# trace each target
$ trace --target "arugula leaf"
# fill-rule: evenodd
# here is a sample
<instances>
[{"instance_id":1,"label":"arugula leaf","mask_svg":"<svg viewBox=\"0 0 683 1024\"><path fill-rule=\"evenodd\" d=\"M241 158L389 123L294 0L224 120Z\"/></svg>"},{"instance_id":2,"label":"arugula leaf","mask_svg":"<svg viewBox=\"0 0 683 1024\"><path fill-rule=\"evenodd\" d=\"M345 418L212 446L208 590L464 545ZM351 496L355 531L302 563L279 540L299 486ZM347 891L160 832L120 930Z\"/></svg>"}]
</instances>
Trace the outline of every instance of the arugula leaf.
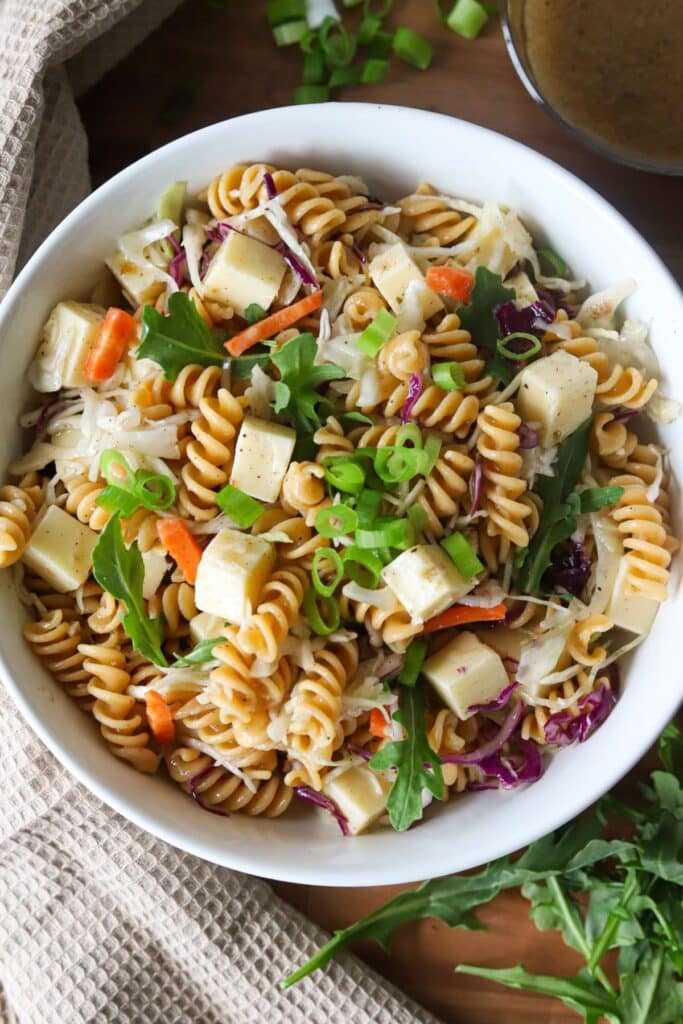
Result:
<instances>
[{"instance_id":1,"label":"arugula leaf","mask_svg":"<svg viewBox=\"0 0 683 1024\"><path fill-rule=\"evenodd\" d=\"M469 331L475 344L481 347L495 350L497 341L500 336L500 330L494 315L494 307L515 298L515 289L503 287L501 276L492 272L485 267L476 267L474 284L469 304L458 307L456 311L463 329Z\"/></svg>"},{"instance_id":2,"label":"arugula leaf","mask_svg":"<svg viewBox=\"0 0 683 1024\"><path fill-rule=\"evenodd\" d=\"M580 510L580 501L568 502L581 474L587 455L591 419L588 419L559 446L555 476L540 476L536 489L543 502L543 511L538 528L527 550L527 555L518 574L517 583L521 592L532 594L540 589L542 577L550 564L553 549L562 541L570 537L577 528L576 516Z\"/></svg>"},{"instance_id":3,"label":"arugula leaf","mask_svg":"<svg viewBox=\"0 0 683 1024\"><path fill-rule=\"evenodd\" d=\"M126 613L122 619L123 628L132 641L135 649L155 664L164 667L168 664L161 647L164 637L164 623L162 615L150 620L147 613L142 595L144 568L142 557L136 543L127 548L124 544L118 515L114 515L101 532L92 556L92 568L95 579L109 594L125 603Z\"/></svg>"},{"instance_id":4,"label":"arugula leaf","mask_svg":"<svg viewBox=\"0 0 683 1024\"><path fill-rule=\"evenodd\" d=\"M423 817L422 791L425 787L438 799L444 799L444 784L440 759L430 746L427 736L425 722L425 700L422 691L415 688L401 687L401 707L392 717L406 728L407 737L403 740L389 742L371 758L369 766L375 770L397 769L397 775L387 799L386 808L394 829L401 832Z\"/></svg>"},{"instance_id":5,"label":"arugula leaf","mask_svg":"<svg viewBox=\"0 0 683 1024\"><path fill-rule=\"evenodd\" d=\"M234 357L229 360L229 366L233 380L246 379L250 379L254 365L263 368L271 361L270 352L265 352L257 351L244 356Z\"/></svg>"},{"instance_id":6,"label":"arugula leaf","mask_svg":"<svg viewBox=\"0 0 683 1024\"><path fill-rule=\"evenodd\" d=\"M493 980L508 987L557 997L566 1005L580 1013L586 1021L596 1022L604 1016L613 1021L618 1022L622 1019L617 1015L617 1005L615 996L607 993L592 981L584 978L558 978L551 976L530 974L521 966L498 969L479 967L468 965L458 965L455 969L457 973Z\"/></svg>"},{"instance_id":7,"label":"arugula leaf","mask_svg":"<svg viewBox=\"0 0 683 1024\"><path fill-rule=\"evenodd\" d=\"M248 325L252 325L264 319L267 314L265 309L257 303L250 303L245 310L245 319Z\"/></svg>"},{"instance_id":8,"label":"arugula leaf","mask_svg":"<svg viewBox=\"0 0 683 1024\"><path fill-rule=\"evenodd\" d=\"M666 769L679 779L683 779L683 734L673 721L665 729L660 740L660 757Z\"/></svg>"},{"instance_id":9,"label":"arugula leaf","mask_svg":"<svg viewBox=\"0 0 683 1024\"><path fill-rule=\"evenodd\" d=\"M188 667L194 665L203 664L213 660L213 650L215 646L226 642L226 637L206 638L198 643L188 654L184 656L174 655L173 668Z\"/></svg>"},{"instance_id":10,"label":"arugula leaf","mask_svg":"<svg viewBox=\"0 0 683 1024\"><path fill-rule=\"evenodd\" d=\"M648 949L635 969L624 976L623 986L618 1001L618 1007L624 1024L680 1024L683 1013L683 982L676 980L672 967L667 963L664 949Z\"/></svg>"},{"instance_id":11,"label":"arugula leaf","mask_svg":"<svg viewBox=\"0 0 683 1024\"><path fill-rule=\"evenodd\" d=\"M162 316L153 306L147 305L143 308L141 342L136 352L136 358L150 358L161 366L167 379L174 381L181 369L190 364L199 364L203 366L217 365L222 366L226 357L222 342L213 333L198 313L191 299L184 292L175 292L168 297L168 316Z\"/></svg>"},{"instance_id":12,"label":"arugula leaf","mask_svg":"<svg viewBox=\"0 0 683 1024\"><path fill-rule=\"evenodd\" d=\"M585 514L595 512L614 504L620 499L624 492L624 488L620 486L612 486L596 487L587 488L577 494L579 502L579 510L580 514Z\"/></svg>"},{"instance_id":13,"label":"arugula leaf","mask_svg":"<svg viewBox=\"0 0 683 1024\"><path fill-rule=\"evenodd\" d=\"M312 434L323 422L325 417L335 410L330 401L315 390L317 386L327 381L344 377L344 370L330 363L314 364L317 351L316 341L312 334L306 332L291 339L271 357L280 374L280 380L276 381L273 407L276 412L282 412L300 436L305 437Z\"/></svg>"}]
</instances>

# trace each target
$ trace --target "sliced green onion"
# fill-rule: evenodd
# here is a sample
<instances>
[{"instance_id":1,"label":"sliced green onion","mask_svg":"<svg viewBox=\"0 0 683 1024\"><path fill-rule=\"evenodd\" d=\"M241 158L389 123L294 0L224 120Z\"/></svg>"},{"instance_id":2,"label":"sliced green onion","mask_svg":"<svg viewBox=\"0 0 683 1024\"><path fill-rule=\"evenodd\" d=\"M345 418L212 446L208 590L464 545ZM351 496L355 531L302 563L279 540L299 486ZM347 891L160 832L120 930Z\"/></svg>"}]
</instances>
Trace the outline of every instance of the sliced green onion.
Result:
<instances>
[{"instance_id":1,"label":"sliced green onion","mask_svg":"<svg viewBox=\"0 0 683 1024\"><path fill-rule=\"evenodd\" d=\"M365 482L365 473L360 463L351 458L343 456L334 456L325 459L323 463L324 467L325 479L334 488L345 493L356 494L361 491Z\"/></svg>"},{"instance_id":2,"label":"sliced green onion","mask_svg":"<svg viewBox=\"0 0 683 1024\"><path fill-rule=\"evenodd\" d=\"M306 55L320 51L320 45L318 33L317 31L309 31L300 41L299 46L300 50Z\"/></svg>"},{"instance_id":3,"label":"sliced green onion","mask_svg":"<svg viewBox=\"0 0 683 1024\"><path fill-rule=\"evenodd\" d=\"M444 391L459 390L465 387L466 383L464 372L461 364L455 361L435 364L432 368L432 376L434 383Z\"/></svg>"},{"instance_id":4,"label":"sliced green onion","mask_svg":"<svg viewBox=\"0 0 683 1024\"><path fill-rule=\"evenodd\" d=\"M355 542L358 547L366 549L397 548L403 550L413 546L415 542L415 529L412 523L407 519L395 519L388 523L379 525L373 529L357 529L355 533Z\"/></svg>"},{"instance_id":5,"label":"sliced green onion","mask_svg":"<svg viewBox=\"0 0 683 1024\"><path fill-rule=\"evenodd\" d=\"M423 438L420 428L414 423L410 423L402 426L398 431L396 437L396 445L400 447L411 445L416 449L422 449L423 445Z\"/></svg>"},{"instance_id":6,"label":"sliced green onion","mask_svg":"<svg viewBox=\"0 0 683 1024\"><path fill-rule=\"evenodd\" d=\"M379 449L374 461L375 471L384 482L392 484L410 480L419 473L422 462L422 452L414 449L403 447L388 446Z\"/></svg>"},{"instance_id":7,"label":"sliced green onion","mask_svg":"<svg viewBox=\"0 0 683 1024\"><path fill-rule=\"evenodd\" d=\"M538 255L548 263L559 277L566 277L568 270L566 262L550 247L543 247L538 250Z\"/></svg>"},{"instance_id":8,"label":"sliced green onion","mask_svg":"<svg viewBox=\"0 0 683 1024\"><path fill-rule=\"evenodd\" d=\"M314 85L323 83L326 76L326 70L324 58L320 52L312 52L305 55L303 68L302 79L304 85Z\"/></svg>"},{"instance_id":9,"label":"sliced green onion","mask_svg":"<svg viewBox=\"0 0 683 1024\"><path fill-rule=\"evenodd\" d=\"M300 85L293 91L293 100L295 104L309 104L329 101L329 88L325 85Z\"/></svg>"},{"instance_id":10,"label":"sliced green onion","mask_svg":"<svg viewBox=\"0 0 683 1024\"><path fill-rule=\"evenodd\" d=\"M488 14L483 5L476 0L457 0L446 20L446 24L452 31L469 40L476 38L488 20Z\"/></svg>"},{"instance_id":11,"label":"sliced green onion","mask_svg":"<svg viewBox=\"0 0 683 1024\"><path fill-rule=\"evenodd\" d=\"M356 503L356 512L359 526L366 528L371 525L377 517L383 496L381 492L376 490L364 489L358 496Z\"/></svg>"},{"instance_id":12,"label":"sliced green onion","mask_svg":"<svg viewBox=\"0 0 683 1024\"><path fill-rule=\"evenodd\" d=\"M374 15L370 15L363 18L360 24L357 35L358 43L363 46L370 44L380 29L382 19Z\"/></svg>"},{"instance_id":13,"label":"sliced green onion","mask_svg":"<svg viewBox=\"0 0 683 1024\"><path fill-rule=\"evenodd\" d=\"M423 458L420 470L420 474L426 477L431 473L435 466L442 447L442 440L435 435L430 435L425 442L423 450Z\"/></svg>"},{"instance_id":14,"label":"sliced green onion","mask_svg":"<svg viewBox=\"0 0 683 1024\"><path fill-rule=\"evenodd\" d=\"M100 471L108 484L115 486L128 491L133 491L135 486L135 474L124 456L115 449L107 449L101 453L99 465Z\"/></svg>"},{"instance_id":15,"label":"sliced green onion","mask_svg":"<svg viewBox=\"0 0 683 1024\"><path fill-rule=\"evenodd\" d=\"M427 653L428 645L426 639L418 639L411 642L406 652L404 663L398 675L398 682L403 685L413 687L416 683L418 678Z\"/></svg>"},{"instance_id":16,"label":"sliced green onion","mask_svg":"<svg viewBox=\"0 0 683 1024\"><path fill-rule=\"evenodd\" d=\"M371 58L367 60L362 69L361 76L361 82L365 84L376 84L382 81L386 75L389 65L388 60Z\"/></svg>"},{"instance_id":17,"label":"sliced green onion","mask_svg":"<svg viewBox=\"0 0 683 1024\"><path fill-rule=\"evenodd\" d=\"M317 594L314 588L309 588L304 595L303 604L303 610L311 628L316 635L323 636L329 635L338 628L341 618L339 604L333 597L323 597Z\"/></svg>"},{"instance_id":18,"label":"sliced green onion","mask_svg":"<svg viewBox=\"0 0 683 1024\"><path fill-rule=\"evenodd\" d=\"M157 474L144 470L138 470L135 475L135 492L142 506L153 511L168 509L175 499L175 486L171 477L163 474Z\"/></svg>"},{"instance_id":19,"label":"sliced green onion","mask_svg":"<svg viewBox=\"0 0 683 1024\"><path fill-rule=\"evenodd\" d=\"M496 343L496 350L502 356L512 361L518 362L522 362L527 360L538 353L542 349L541 341L535 336L526 332L515 332L508 335L502 339L498 339ZM531 347L522 352L516 352L508 349L508 343L516 339L522 339L530 341L532 345Z\"/></svg>"},{"instance_id":20,"label":"sliced green onion","mask_svg":"<svg viewBox=\"0 0 683 1024\"><path fill-rule=\"evenodd\" d=\"M308 25L304 19L299 21L289 21L279 25L273 29L273 35L275 42L278 47L282 47L292 45L301 41L308 32Z\"/></svg>"},{"instance_id":21,"label":"sliced green onion","mask_svg":"<svg viewBox=\"0 0 683 1024\"><path fill-rule=\"evenodd\" d=\"M484 566L462 533L458 532L441 541L441 545L453 562L461 575L466 579L470 579L484 570Z\"/></svg>"},{"instance_id":22,"label":"sliced green onion","mask_svg":"<svg viewBox=\"0 0 683 1024\"><path fill-rule=\"evenodd\" d=\"M323 21L319 28L319 35L320 45L328 64L332 68L338 68L347 67L353 59L356 49L356 38L350 34L342 21L328 15Z\"/></svg>"},{"instance_id":23,"label":"sliced green onion","mask_svg":"<svg viewBox=\"0 0 683 1024\"><path fill-rule=\"evenodd\" d=\"M398 320L383 308L361 334L356 343L357 347L370 357L375 357L382 347L394 333Z\"/></svg>"},{"instance_id":24,"label":"sliced green onion","mask_svg":"<svg viewBox=\"0 0 683 1024\"><path fill-rule=\"evenodd\" d=\"M250 326L266 317L267 313L265 309L258 303L250 303L245 310L244 318Z\"/></svg>"},{"instance_id":25,"label":"sliced green onion","mask_svg":"<svg viewBox=\"0 0 683 1024\"><path fill-rule=\"evenodd\" d=\"M168 186L160 196L157 205L156 218L160 220L170 219L179 227L172 233L176 240L180 241L180 226L187 185L187 181L177 181ZM167 239L161 239L159 245L165 256L171 259L173 255L173 249Z\"/></svg>"},{"instance_id":26,"label":"sliced green onion","mask_svg":"<svg viewBox=\"0 0 683 1024\"><path fill-rule=\"evenodd\" d=\"M392 52L393 46L393 33L382 31L378 31L373 38L366 50L368 59L387 60Z\"/></svg>"},{"instance_id":27,"label":"sliced green onion","mask_svg":"<svg viewBox=\"0 0 683 1024\"><path fill-rule=\"evenodd\" d=\"M394 34L393 41L393 50L399 58L421 70L425 70L429 67L432 57L432 47L428 41L408 28L398 28Z\"/></svg>"},{"instance_id":28,"label":"sliced green onion","mask_svg":"<svg viewBox=\"0 0 683 1024\"><path fill-rule=\"evenodd\" d=\"M415 528L416 533L421 533L424 529L427 523L427 515L424 509L419 505L413 505L408 511L407 515L409 520Z\"/></svg>"},{"instance_id":29,"label":"sliced green onion","mask_svg":"<svg viewBox=\"0 0 683 1024\"><path fill-rule=\"evenodd\" d=\"M267 6L267 17L270 24L276 26L288 21L297 20L306 18L306 0L270 0Z\"/></svg>"},{"instance_id":30,"label":"sliced green onion","mask_svg":"<svg viewBox=\"0 0 683 1024\"><path fill-rule=\"evenodd\" d=\"M260 353L251 355L231 358L229 364L231 375L234 380L250 379L254 365L255 366L263 367L269 363L271 358L269 353Z\"/></svg>"},{"instance_id":31,"label":"sliced green onion","mask_svg":"<svg viewBox=\"0 0 683 1024\"><path fill-rule=\"evenodd\" d=\"M375 589L379 583L384 563L377 555L366 549L354 545L344 549L344 572L349 579L369 589Z\"/></svg>"},{"instance_id":32,"label":"sliced green onion","mask_svg":"<svg viewBox=\"0 0 683 1024\"><path fill-rule=\"evenodd\" d=\"M355 67L342 67L334 70L331 75L328 84L331 89L351 86L359 84L361 80L361 72L359 68Z\"/></svg>"},{"instance_id":33,"label":"sliced green onion","mask_svg":"<svg viewBox=\"0 0 683 1024\"><path fill-rule=\"evenodd\" d=\"M320 548L314 554L311 573L313 585L317 593L327 598L332 595L344 575L344 563L340 554L332 548ZM329 563L332 567L334 574L330 581L326 582L321 578L321 563Z\"/></svg>"},{"instance_id":34,"label":"sliced green onion","mask_svg":"<svg viewBox=\"0 0 683 1024\"><path fill-rule=\"evenodd\" d=\"M259 517L265 511L265 507L261 502L247 494L235 486L228 484L219 491L216 496L216 501L221 510L241 528L249 528Z\"/></svg>"},{"instance_id":35,"label":"sliced green onion","mask_svg":"<svg viewBox=\"0 0 683 1024\"><path fill-rule=\"evenodd\" d=\"M349 505L339 504L322 509L316 514L314 523L316 531L322 536L333 539L352 532L356 529L358 521L356 513Z\"/></svg>"}]
</instances>

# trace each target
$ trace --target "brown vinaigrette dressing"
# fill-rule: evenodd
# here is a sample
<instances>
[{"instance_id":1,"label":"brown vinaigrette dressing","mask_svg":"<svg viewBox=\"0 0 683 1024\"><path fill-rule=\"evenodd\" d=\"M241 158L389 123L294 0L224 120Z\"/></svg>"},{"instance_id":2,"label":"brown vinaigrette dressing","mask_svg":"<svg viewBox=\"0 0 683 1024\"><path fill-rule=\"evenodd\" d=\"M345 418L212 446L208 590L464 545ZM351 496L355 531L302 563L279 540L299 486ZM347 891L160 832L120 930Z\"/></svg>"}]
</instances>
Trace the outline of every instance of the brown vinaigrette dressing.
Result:
<instances>
[{"instance_id":1,"label":"brown vinaigrette dressing","mask_svg":"<svg viewBox=\"0 0 683 1024\"><path fill-rule=\"evenodd\" d=\"M541 93L562 118L624 154L667 163L683 162L683 0L525 0L523 25L530 68Z\"/></svg>"}]
</instances>

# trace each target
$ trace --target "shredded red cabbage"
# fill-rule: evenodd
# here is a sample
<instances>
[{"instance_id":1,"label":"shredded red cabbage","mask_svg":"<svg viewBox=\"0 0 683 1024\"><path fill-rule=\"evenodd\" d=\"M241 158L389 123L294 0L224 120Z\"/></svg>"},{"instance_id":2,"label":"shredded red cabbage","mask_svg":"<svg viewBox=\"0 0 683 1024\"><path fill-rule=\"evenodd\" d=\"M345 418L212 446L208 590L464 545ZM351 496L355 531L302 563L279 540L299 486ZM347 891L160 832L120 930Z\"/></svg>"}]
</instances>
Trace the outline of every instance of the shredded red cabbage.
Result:
<instances>
[{"instance_id":1,"label":"shredded red cabbage","mask_svg":"<svg viewBox=\"0 0 683 1024\"><path fill-rule=\"evenodd\" d=\"M481 460L477 457L473 474L470 478L469 485L471 500L470 516L473 516L479 509L481 503L483 480L483 465Z\"/></svg>"},{"instance_id":2,"label":"shredded red cabbage","mask_svg":"<svg viewBox=\"0 0 683 1024\"><path fill-rule=\"evenodd\" d=\"M367 264L367 257L363 250L355 243L351 245L351 250L360 262L362 264Z\"/></svg>"},{"instance_id":3,"label":"shredded red cabbage","mask_svg":"<svg viewBox=\"0 0 683 1024\"><path fill-rule=\"evenodd\" d=\"M494 314L503 337L518 332L531 333L540 338L546 330L545 325L552 322L555 316L555 305L540 299L525 307L519 308L513 299L494 307ZM524 348L519 349L514 347L523 341L527 347L531 344L523 339L517 339L508 344L512 352L524 352Z\"/></svg>"},{"instance_id":4,"label":"shredded red cabbage","mask_svg":"<svg viewBox=\"0 0 683 1024\"><path fill-rule=\"evenodd\" d=\"M614 421L619 422L627 421L634 416L638 415L640 411L639 409L633 409L625 407L618 407L612 410L612 413Z\"/></svg>"},{"instance_id":5,"label":"shredded red cabbage","mask_svg":"<svg viewBox=\"0 0 683 1024\"><path fill-rule=\"evenodd\" d=\"M500 788L510 789L525 783L531 783L537 781L543 773L543 762L538 746L533 741L525 740L517 733L511 740L512 745L518 747L519 753L504 755L498 752L484 759L479 765L481 771L486 775L498 780Z\"/></svg>"},{"instance_id":6,"label":"shredded red cabbage","mask_svg":"<svg viewBox=\"0 0 683 1024\"><path fill-rule=\"evenodd\" d=\"M42 408L35 426L35 442L40 441L47 435L50 421L67 409L71 403L67 400L61 399L52 402Z\"/></svg>"},{"instance_id":7,"label":"shredded red cabbage","mask_svg":"<svg viewBox=\"0 0 683 1024\"><path fill-rule=\"evenodd\" d=\"M315 278L291 249L282 240L273 246L283 257L292 270L296 273L304 284L308 285L317 286L317 282Z\"/></svg>"},{"instance_id":8,"label":"shredded red cabbage","mask_svg":"<svg viewBox=\"0 0 683 1024\"><path fill-rule=\"evenodd\" d=\"M547 744L560 747L571 745L575 742L583 743L608 717L616 702L616 693L608 683L602 683L597 688L580 699L577 704L580 714L575 715L568 709L556 713L550 716L544 725L544 734Z\"/></svg>"},{"instance_id":9,"label":"shredded red cabbage","mask_svg":"<svg viewBox=\"0 0 683 1024\"><path fill-rule=\"evenodd\" d=\"M403 666L404 659L404 655L393 653L386 657L384 664L382 665L381 672L378 678L382 680L396 676L400 671Z\"/></svg>"},{"instance_id":10,"label":"shredded red cabbage","mask_svg":"<svg viewBox=\"0 0 683 1024\"><path fill-rule=\"evenodd\" d=\"M517 431L520 439L519 448L523 450L529 450L538 447L540 440L537 432L524 423L521 423Z\"/></svg>"},{"instance_id":11,"label":"shredded red cabbage","mask_svg":"<svg viewBox=\"0 0 683 1024\"><path fill-rule=\"evenodd\" d=\"M210 765L200 773L190 779L188 783L188 788L192 798L202 810L223 817L230 817L230 813L217 807L213 807L204 802L197 791L197 785L205 778L215 770L215 765Z\"/></svg>"},{"instance_id":12,"label":"shredded red cabbage","mask_svg":"<svg viewBox=\"0 0 683 1024\"><path fill-rule=\"evenodd\" d=\"M298 798L322 808L330 813L336 820L343 835L346 836L350 835L347 819L341 812L333 800L309 787L301 786L294 789L295 793Z\"/></svg>"},{"instance_id":13,"label":"shredded red cabbage","mask_svg":"<svg viewBox=\"0 0 683 1024\"><path fill-rule=\"evenodd\" d=\"M170 261L168 267L168 272L180 289L186 279L188 279L188 269L185 254L181 249Z\"/></svg>"},{"instance_id":14,"label":"shredded red cabbage","mask_svg":"<svg viewBox=\"0 0 683 1024\"><path fill-rule=\"evenodd\" d=\"M367 751L362 747L358 745L352 743L348 743L347 746L348 751L351 753L361 757L366 761L370 760L372 756L371 752Z\"/></svg>"},{"instance_id":15,"label":"shredded red cabbage","mask_svg":"<svg viewBox=\"0 0 683 1024\"><path fill-rule=\"evenodd\" d=\"M555 311L562 309L566 311L574 319L579 309L568 301L565 294L558 289L545 289L536 285L535 288L540 300Z\"/></svg>"},{"instance_id":16,"label":"shredded red cabbage","mask_svg":"<svg viewBox=\"0 0 683 1024\"><path fill-rule=\"evenodd\" d=\"M583 543L570 538L555 546L551 555L551 564L543 576L542 584L550 590L558 590L565 591L577 597L581 594L590 576L592 565L591 560L587 557Z\"/></svg>"},{"instance_id":17,"label":"shredded red cabbage","mask_svg":"<svg viewBox=\"0 0 683 1024\"><path fill-rule=\"evenodd\" d=\"M272 174L269 172L264 172L263 179L267 194L268 199L273 199L277 194L277 192Z\"/></svg>"},{"instance_id":18,"label":"shredded red cabbage","mask_svg":"<svg viewBox=\"0 0 683 1024\"><path fill-rule=\"evenodd\" d=\"M207 250L203 248L200 259L198 271L200 279L203 280L206 275L211 260L211 256Z\"/></svg>"},{"instance_id":19,"label":"shredded red cabbage","mask_svg":"<svg viewBox=\"0 0 683 1024\"><path fill-rule=\"evenodd\" d=\"M518 682L515 680L501 691L497 698L490 702L481 704L474 704L468 707L468 713L497 711L506 706L512 693L518 685Z\"/></svg>"},{"instance_id":20,"label":"shredded red cabbage","mask_svg":"<svg viewBox=\"0 0 683 1024\"><path fill-rule=\"evenodd\" d=\"M420 374L413 373L410 378L408 391L405 403L401 413L401 423L405 424L409 419L414 406L418 399L422 391L423 385L423 380Z\"/></svg>"},{"instance_id":21,"label":"shredded red cabbage","mask_svg":"<svg viewBox=\"0 0 683 1024\"><path fill-rule=\"evenodd\" d=\"M462 754L449 754L442 757L442 763L450 763L481 766L483 761L497 753L503 745L510 737L515 730L523 712L523 706L518 700L510 709L503 724L495 735L480 747L475 750Z\"/></svg>"}]
</instances>

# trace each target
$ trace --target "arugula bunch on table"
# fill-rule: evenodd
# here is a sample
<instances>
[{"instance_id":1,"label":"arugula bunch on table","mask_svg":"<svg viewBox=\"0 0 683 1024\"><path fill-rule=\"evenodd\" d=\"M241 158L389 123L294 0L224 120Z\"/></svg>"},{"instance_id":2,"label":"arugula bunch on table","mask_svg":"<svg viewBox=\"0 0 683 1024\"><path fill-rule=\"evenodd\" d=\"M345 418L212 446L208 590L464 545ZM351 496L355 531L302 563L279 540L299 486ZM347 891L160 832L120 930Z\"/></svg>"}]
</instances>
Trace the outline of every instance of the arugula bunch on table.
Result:
<instances>
[{"instance_id":1,"label":"arugula bunch on table","mask_svg":"<svg viewBox=\"0 0 683 1024\"><path fill-rule=\"evenodd\" d=\"M557 833L534 842L520 858L503 857L474 874L436 879L403 893L352 926L339 931L311 959L282 982L286 988L323 965L352 941L374 939L387 951L392 933L401 923L434 916L454 928L484 929L475 912L505 889L520 887L530 904L530 914L539 930L559 929L566 943L581 954L586 964L575 977L565 978L530 974L520 965L500 970L459 964L456 971L497 981L509 987L555 996L580 1015L586 1024L679 1024L683 1019L683 732L672 723L661 737L659 752L664 769L653 772L637 803L626 804L608 795L588 814ZM612 811L628 822L627 838L606 838L606 815ZM602 962L608 950L618 950L616 986L609 978Z\"/></svg>"}]
</instances>

